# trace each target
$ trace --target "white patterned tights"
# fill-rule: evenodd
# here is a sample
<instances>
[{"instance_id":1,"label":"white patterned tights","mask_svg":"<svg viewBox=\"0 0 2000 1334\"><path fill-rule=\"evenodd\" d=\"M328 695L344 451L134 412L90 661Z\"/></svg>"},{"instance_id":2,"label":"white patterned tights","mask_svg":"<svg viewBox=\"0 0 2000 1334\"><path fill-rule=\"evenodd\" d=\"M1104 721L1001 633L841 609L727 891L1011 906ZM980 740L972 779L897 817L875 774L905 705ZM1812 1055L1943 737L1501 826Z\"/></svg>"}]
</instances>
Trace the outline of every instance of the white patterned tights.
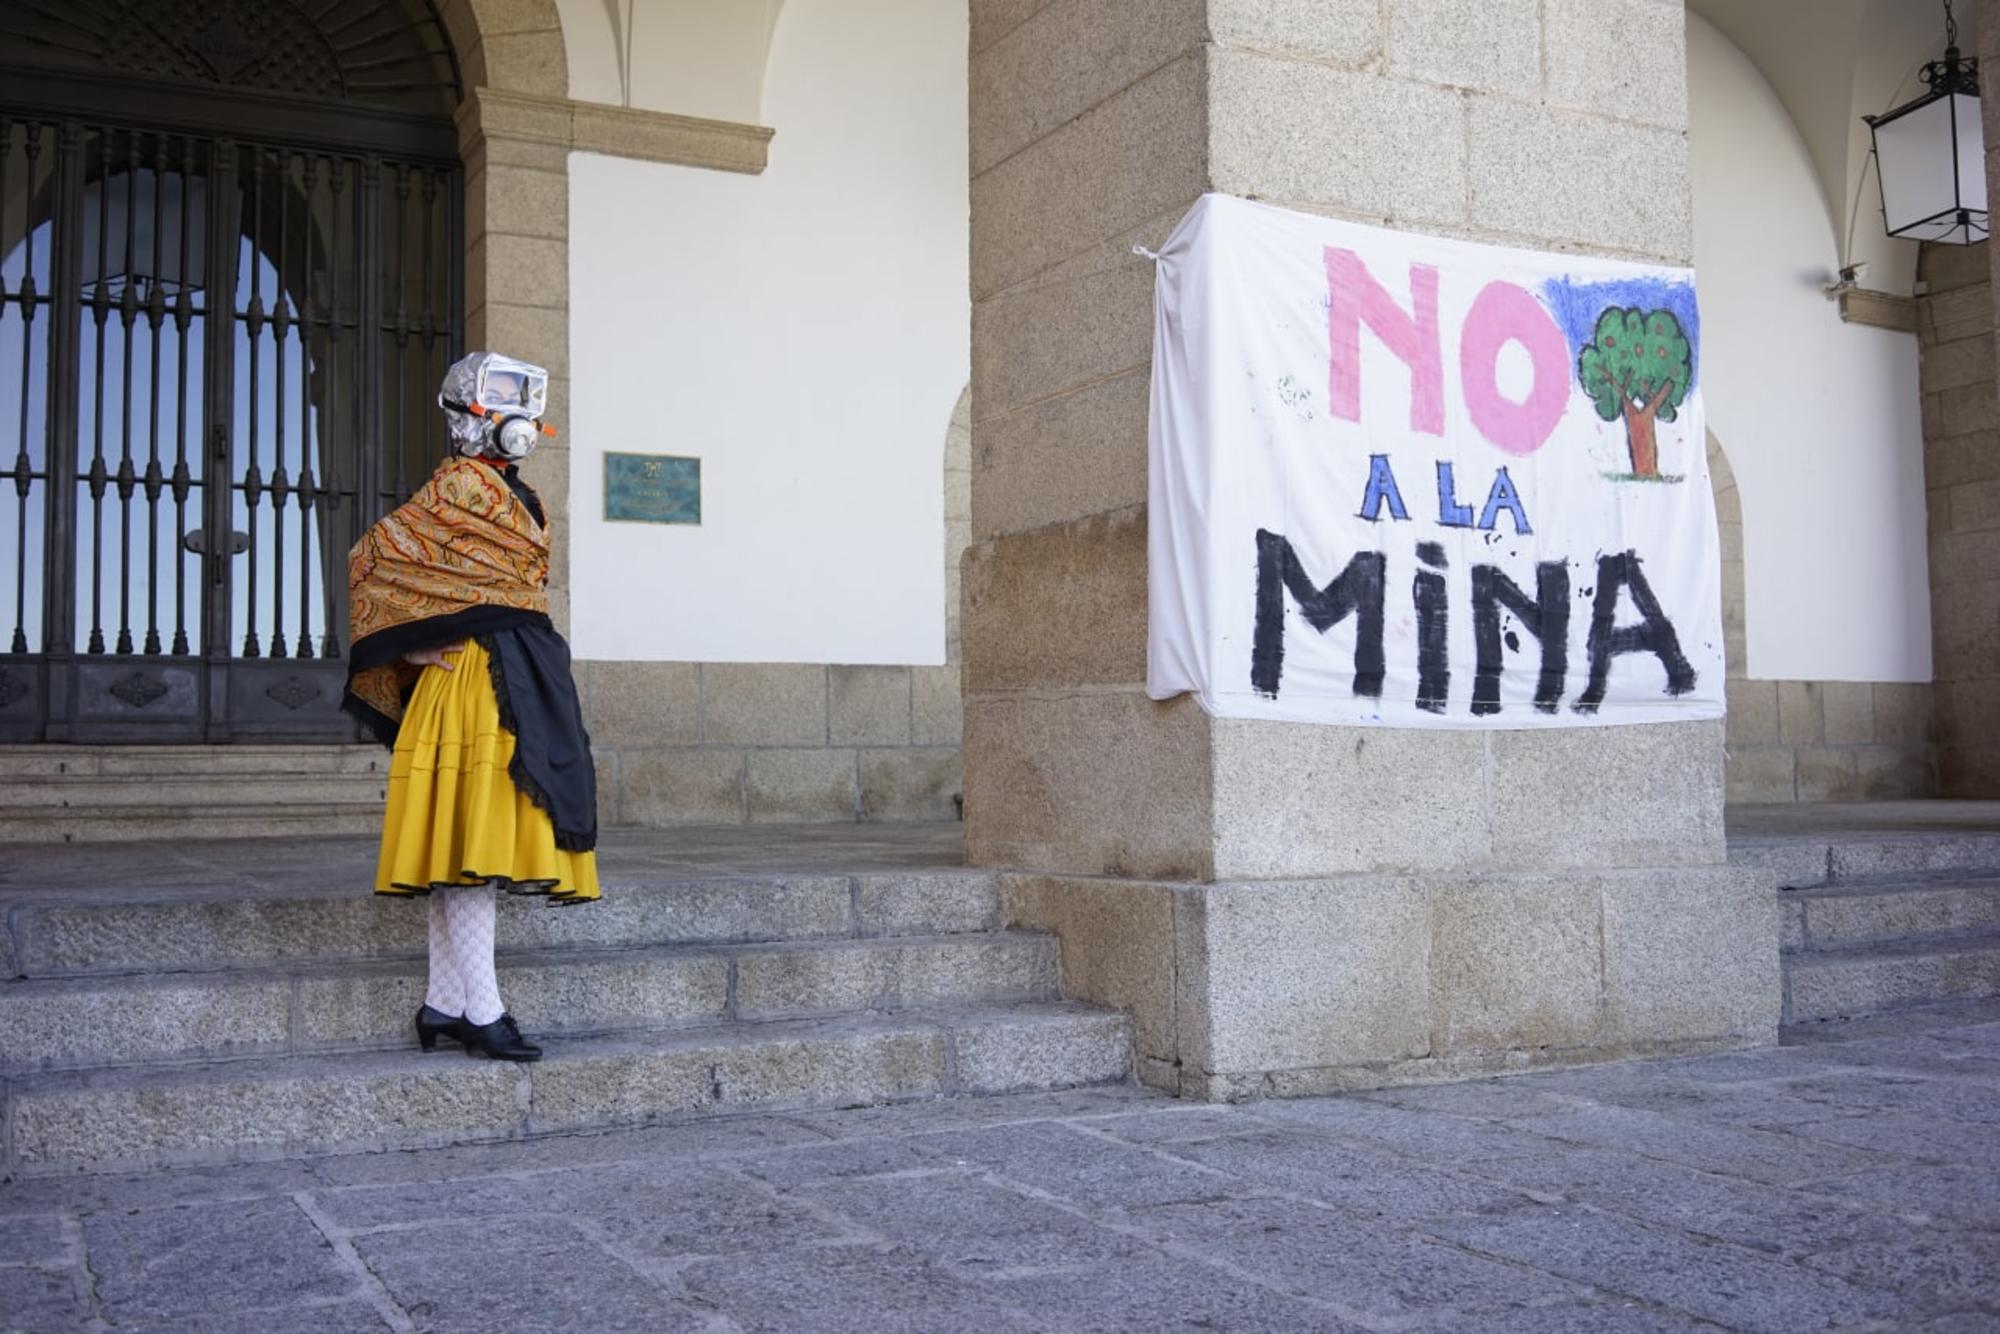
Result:
<instances>
[{"instance_id":1,"label":"white patterned tights","mask_svg":"<svg viewBox=\"0 0 2000 1334\"><path fill-rule=\"evenodd\" d=\"M491 885L433 889L429 897L429 977L426 1004L449 1017L463 1015L471 1024L483 1026L498 1019L504 1012L498 989L495 960L496 891Z\"/></svg>"}]
</instances>

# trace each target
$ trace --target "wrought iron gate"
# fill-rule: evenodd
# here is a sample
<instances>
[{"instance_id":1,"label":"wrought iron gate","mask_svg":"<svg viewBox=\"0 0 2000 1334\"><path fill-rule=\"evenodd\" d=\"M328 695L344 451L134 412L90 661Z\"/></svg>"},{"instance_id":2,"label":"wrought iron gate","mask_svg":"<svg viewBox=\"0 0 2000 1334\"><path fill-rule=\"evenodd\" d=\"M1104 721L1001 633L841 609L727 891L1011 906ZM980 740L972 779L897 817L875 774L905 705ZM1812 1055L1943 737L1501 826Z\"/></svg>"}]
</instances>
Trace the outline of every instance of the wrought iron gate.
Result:
<instances>
[{"instance_id":1,"label":"wrought iron gate","mask_svg":"<svg viewBox=\"0 0 2000 1334\"><path fill-rule=\"evenodd\" d=\"M236 114L228 131L175 127L172 106L149 94L143 120L66 112L118 101L103 90L0 74L0 506L0 741L339 740L354 734L336 708L344 669L345 553L365 527L427 477L445 446L433 394L461 339L461 178L448 155L341 147L339 123L280 138L258 129L303 120L297 104L271 102L266 118Z\"/></svg>"}]
</instances>

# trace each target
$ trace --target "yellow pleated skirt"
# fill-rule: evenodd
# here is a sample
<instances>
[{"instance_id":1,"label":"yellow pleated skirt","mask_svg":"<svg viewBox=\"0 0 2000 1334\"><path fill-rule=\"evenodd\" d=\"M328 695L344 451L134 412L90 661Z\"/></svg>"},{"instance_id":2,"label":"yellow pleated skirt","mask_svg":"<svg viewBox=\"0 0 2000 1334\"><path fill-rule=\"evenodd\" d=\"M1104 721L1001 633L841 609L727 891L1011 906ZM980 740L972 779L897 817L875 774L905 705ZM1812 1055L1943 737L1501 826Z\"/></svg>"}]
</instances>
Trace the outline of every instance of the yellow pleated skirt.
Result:
<instances>
[{"instance_id":1,"label":"yellow pleated skirt","mask_svg":"<svg viewBox=\"0 0 2000 1334\"><path fill-rule=\"evenodd\" d=\"M508 773L516 738L502 726L485 648L471 639L452 657L456 669L424 668L397 733L387 788L387 805L375 886L379 894L418 895L436 888L492 883L509 892L546 894L563 903L594 900L600 895L595 854L559 850L550 817L517 789Z\"/></svg>"}]
</instances>

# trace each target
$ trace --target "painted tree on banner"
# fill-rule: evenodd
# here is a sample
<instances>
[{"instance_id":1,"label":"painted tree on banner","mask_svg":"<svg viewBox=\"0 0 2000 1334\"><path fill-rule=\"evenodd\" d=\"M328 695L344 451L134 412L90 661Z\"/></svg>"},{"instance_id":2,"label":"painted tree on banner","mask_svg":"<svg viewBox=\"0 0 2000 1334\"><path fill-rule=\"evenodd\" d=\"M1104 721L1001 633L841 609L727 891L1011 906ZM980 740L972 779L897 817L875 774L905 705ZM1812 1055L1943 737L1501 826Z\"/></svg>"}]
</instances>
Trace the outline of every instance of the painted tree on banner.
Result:
<instances>
[{"instance_id":1,"label":"painted tree on banner","mask_svg":"<svg viewBox=\"0 0 2000 1334\"><path fill-rule=\"evenodd\" d=\"M1597 321L1592 342L1583 348L1578 360L1579 379L1600 417L1606 421L1624 420L1633 480L1671 480L1660 475L1656 421L1674 422L1692 379L1692 349L1678 319L1671 311L1613 307L1604 311Z\"/></svg>"}]
</instances>

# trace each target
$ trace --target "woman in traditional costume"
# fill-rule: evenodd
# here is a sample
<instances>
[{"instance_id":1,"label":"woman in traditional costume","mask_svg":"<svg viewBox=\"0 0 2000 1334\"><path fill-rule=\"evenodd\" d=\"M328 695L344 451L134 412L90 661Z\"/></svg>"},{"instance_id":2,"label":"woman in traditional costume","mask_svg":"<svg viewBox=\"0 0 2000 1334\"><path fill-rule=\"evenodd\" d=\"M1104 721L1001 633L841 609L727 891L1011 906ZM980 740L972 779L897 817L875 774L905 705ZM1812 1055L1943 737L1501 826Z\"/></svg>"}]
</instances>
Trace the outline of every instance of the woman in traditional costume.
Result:
<instances>
[{"instance_id":1,"label":"woman in traditional costume","mask_svg":"<svg viewBox=\"0 0 2000 1334\"><path fill-rule=\"evenodd\" d=\"M482 351L461 359L448 370L438 399L449 423L453 452L415 496L375 524L350 553L351 668L342 705L393 750L375 889L378 894L429 898L429 972L426 999L414 1022L422 1050L433 1050L440 1035L498 1060L533 1061L541 1056L500 1002L494 958L497 891L545 895L551 903L574 904L597 899L595 771L570 668L570 651L548 617L549 534L541 500L518 475L518 465L542 436L547 376L542 368Z\"/></svg>"}]
</instances>

